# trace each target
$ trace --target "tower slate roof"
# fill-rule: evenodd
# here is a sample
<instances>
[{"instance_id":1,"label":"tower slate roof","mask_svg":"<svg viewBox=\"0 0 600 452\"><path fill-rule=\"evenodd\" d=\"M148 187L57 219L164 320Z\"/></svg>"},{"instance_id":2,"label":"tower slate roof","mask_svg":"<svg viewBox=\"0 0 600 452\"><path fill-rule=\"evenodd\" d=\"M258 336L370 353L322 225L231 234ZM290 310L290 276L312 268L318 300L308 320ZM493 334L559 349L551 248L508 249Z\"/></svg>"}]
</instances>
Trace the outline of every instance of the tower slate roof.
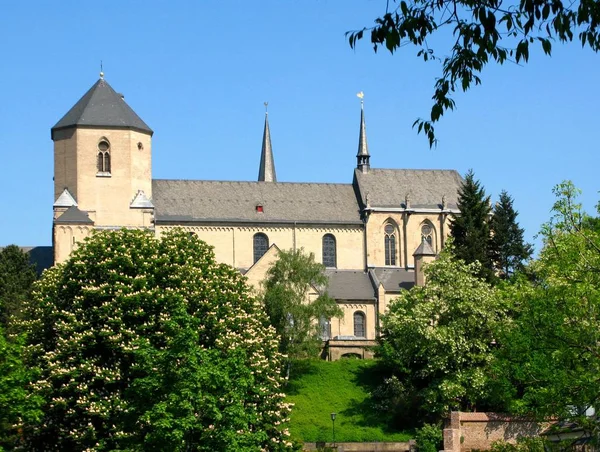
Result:
<instances>
[{"instance_id":1,"label":"tower slate roof","mask_svg":"<svg viewBox=\"0 0 600 452\"><path fill-rule=\"evenodd\" d=\"M153 196L152 201L155 207L156 222L220 222L281 223L310 223L361 224L358 202L352 184L346 184L255 182L185 180L154 180L153 181Z\"/></svg>"},{"instance_id":2,"label":"tower slate roof","mask_svg":"<svg viewBox=\"0 0 600 452\"><path fill-rule=\"evenodd\" d=\"M405 207L406 195L410 196L410 208L423 208L442 209L443 200L445 200L447 209L457 209L458 191L464 179L454 170L427 170L405 169L370 169L367 174L355 169L355 181L359 188L361 200L364 206L368 205L366 199L368 193L370 207Z\"/></svg>"},{"instance_id":3,"label":"tower slate roof","mask_svg":"<svg viewBox=\"0 0 600 452\"><path fill-rule=\"evenodd\" d=\"M423 237L421 243L418 248L417 248L413 254L413 256L435 256L436 254L427 240Z\"/></svg>"},{"instance_id":4,"label":"tower slate roof","mask_svg":"<svg viewBox=\"0 0 600 452\"><path fill-rule=\"evenodd\" d=\"M54 138L54 132L61 129L80 126L97 127L111 127L131 129L152 134L154 133L150 128L131 108L124 100L122 96L115 91L102 77L86 92L83 96L56 124L51 130L52 138Z\"/></svg>"},{"instance_id":5,"label":"tower slate roof","mask_svg":"<svg viewBox=\"0 0 600 452\"><path fill-rule=\"evenodd\" d=\"M271 182L277 182L276 172L275 167L272 149L269 124L268 121L268 112L265 115L265 121L261 154L259 170L258 181Z\"/></svg>"}]
</instances>

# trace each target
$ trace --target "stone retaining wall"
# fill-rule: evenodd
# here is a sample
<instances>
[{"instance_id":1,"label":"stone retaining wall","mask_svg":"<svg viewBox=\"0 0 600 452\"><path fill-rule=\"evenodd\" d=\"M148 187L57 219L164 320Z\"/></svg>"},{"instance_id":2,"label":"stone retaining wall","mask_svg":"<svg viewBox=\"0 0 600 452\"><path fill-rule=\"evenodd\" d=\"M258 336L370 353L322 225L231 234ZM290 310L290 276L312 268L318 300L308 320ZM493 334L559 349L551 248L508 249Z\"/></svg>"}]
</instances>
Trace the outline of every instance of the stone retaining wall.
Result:
<instances>
[{"instance_id":1,"label":"stone retaining wall","mask_svg":"<svg viewBox=\"0 0 600 452\"><path fill-rule=\"evenodd\" d=\"M519 437L536 437L546 427L548 423L539 423L526 418L515 417L497 413L488 413L452 412L450 418L446 423L444 431L444 452L464 452L474 450L489 450L494 441L502 440L514 444Z\"/></svg>"},{"instance_id":2,"label":"stone retaining wall","mask_svg":"<svg viewBox=\"0 0 600 452\"><path fill-rule=\"evenodd\" d=\"M407 452L414 449L414 445L412 441L410 442L365 442L361 443L349 442L335 442L337 452ZM320 448L328 447L332 447L334 443L304 443L303 451L316 451Z\"/></svg>"}]
</instances>

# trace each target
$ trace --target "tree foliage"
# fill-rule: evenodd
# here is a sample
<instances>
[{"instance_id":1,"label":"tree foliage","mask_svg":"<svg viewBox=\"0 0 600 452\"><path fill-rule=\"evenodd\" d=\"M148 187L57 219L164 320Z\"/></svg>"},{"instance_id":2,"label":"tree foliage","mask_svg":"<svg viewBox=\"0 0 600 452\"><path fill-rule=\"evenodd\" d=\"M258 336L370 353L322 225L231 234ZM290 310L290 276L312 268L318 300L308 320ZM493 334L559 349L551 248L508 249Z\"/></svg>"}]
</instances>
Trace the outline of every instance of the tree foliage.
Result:
<instances>
[{"instance_id":1,"label":"tree foliage","mask_svg":"<svg viewBox=\"0 0 600 452\"><path fill-rule=\"evenodd\" d=\"M460 214L452 217L450 225L450 233L454 240L455 251L456 257L463 260L467 263L472 263L478 261L481 265L479 269L479 275L490 281L494 279L493 265L490 250L490 229L489 220L491 211L490 200L480 182L476 180L473 171L469 170L460 189L457 203Z\"/></svg>"},{"instance_id":2,"label":"tree foliage","mask_svg":"<svg viewBox=\"0 0 600 452\"><path fill-rule=\"evenodd\" d=\"M552 219L541 228L544 245L539 257L532 265L533 281L519 280L505 296L513 301L515 319L503 336L502 359L498 365L507 375L508 387L516 388L518 397L513 407L515 411L547 417L571 418L593 406L597 408L600 397L600 231L585 226L596 222L589 222L577 200L578 190L568 181L557 186L554 191L557 197Z\"/></svg>"},{"instance_id":3,"label":"tree foliage","mask_svg":"<svg viewBox=\"0 0 600 452\"><path fill-rule=\"evenodd\" d=\"M427 283L424 287L415 286L409 291L403 291L399 297L390 304L388 313L382 317L382 332L378 354L403 384L406 397L414 399L413 407L419 410L418 417L422 420L437 420L450 410L472 410L478 405L487 403L488 370L493 358L493 346L496 330L506 319L505 309L498 296L496 290L478 276L480 263L467 264L454 256L450 243L440 254L439 258L425 268Z\"/></svg>"},{"instance_id":4,"label":"tree foliage","mask_svg":"<svg viewBox=\"0 0 600 452\"><path fill-rule=\"evenodd\" d=\"M6 328L10 329L10 317L18 318L20 316L21 308L25 301L29 296L32 285L36 278L36 273L34 267L30 262L28 255L15 245L11 245L0 250L0 327Z\"/></svg>"},{"instance_id":5,"label":"tree foliage","mask_svg":"<svg viewBox=\"0 0 600 452\"><path fill-rule=\"evenodd\" d=\"M181 230L166 232L158 239L146 231L121 230L100 232L87 239L68 261L45 272L27 308L29 318L21 325L28 332L27 364L39 370L39 376L31 383L33 394L45 398L41 423L23 423L27 450L129 450L133 451L250 450L282 450L290 447L283 427L290 409L283 401L280 372L282 359L277 350L277 339L258 301L250 297L244 279L234 268L216 263L211 247Z\"/></svg>"},{"instance_id":6,"label":"tree foliage","mask_svg":"<svg viewBox=\"0 0 600 452\"><path fill-rule=\"evenodd\" d=\"M524 230L520 228L517 219L518 212L513 208L513 200L506 191L502 191L499 198L499 202L495 205L490 225L491 232L490 245L490 250L495 270L501 277L506 278L512 275L518 270L524 270L524 261L530 258L533 252L532 246L524 241Z\"/></svg>"},{"instance_id":7,"label":"tree foliage","mask_svg":"<svg viewBox=\"0 0 600 452\"><path fill-rule=\"evenodd\" d=\"M506 62L520 63L529 61L530 47L538 44L546 55L551 55L552 43L556 41L563 43L572 41L576 36L583 47L588 46L596 53L600 48L600 2L596 0L579 0L567 3L560 0L522 0L516 3L499 0L394 0L386 3L386 11L375 20L375 26L348 33L350 46L355 47L358 41L367 35L376 50L383 45L391 54L408 44L417 48L417 56L424 60L441 63L441 75L435 82L432 108L428 119L416 119L413 127L426 134L431 147L437 143L434 125L446 111L455 109L453 94L457 91L467 91L473 86L481 83L480 74L485 66L491 62L502 64ZM450 45L438 51L430 46L432 36L441 34L443 29L454 34Z\"/></svg>"},{"instance_id":8,"label":"tree foliage","mask_svg":"<svg viewBox=\"0 0 600 452\"><path fill-rule=\"evenodd\" d=\"M280 338L280 351L292 359L317 356L322 343L320 325L321 319L329 320L335 317L341 317L343 313L334 300L328 296L326 290L328 279L324 272L325 267L315 261L313 253L307 254L301 249L298 250L280 251L278 259L268 271L263 285L264 291L263 297L267 315ZM321 293L314 299L309 298L309 292L315 290Z\"/></svg>"}]
</instances>

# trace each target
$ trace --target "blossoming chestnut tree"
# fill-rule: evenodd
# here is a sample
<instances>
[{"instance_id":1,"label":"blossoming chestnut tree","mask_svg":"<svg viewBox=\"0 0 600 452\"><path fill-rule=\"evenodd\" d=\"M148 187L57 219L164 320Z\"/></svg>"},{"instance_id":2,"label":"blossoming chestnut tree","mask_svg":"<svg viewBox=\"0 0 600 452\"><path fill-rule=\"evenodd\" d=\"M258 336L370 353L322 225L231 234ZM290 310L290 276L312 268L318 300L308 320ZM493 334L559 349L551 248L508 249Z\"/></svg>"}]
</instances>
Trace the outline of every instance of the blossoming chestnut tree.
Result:
<instances>
[{"instance_id":1,"label":"blossoming chestnut tree","mask_svg":"<svg viewBox=\"0 0 600 452\"><path fill-rule=\"evenodd\" d=\"M259 303L250 296L244 278L234 268L216 263L211 247L180 229L165 232L158 240L149 232L137 230L99 231L81 245L67 262L48 270L36 287L23 326L28 335L26 362L40 369L40 377L31 383L33 393L45 397L44 417L40 423L23 425L24 447L28 450L123 450L140 451L289 450L292 446L285 426L290 409L284 402L281 373L282 356L277 351L278 341Z\"/></svg>"}]
</instances>

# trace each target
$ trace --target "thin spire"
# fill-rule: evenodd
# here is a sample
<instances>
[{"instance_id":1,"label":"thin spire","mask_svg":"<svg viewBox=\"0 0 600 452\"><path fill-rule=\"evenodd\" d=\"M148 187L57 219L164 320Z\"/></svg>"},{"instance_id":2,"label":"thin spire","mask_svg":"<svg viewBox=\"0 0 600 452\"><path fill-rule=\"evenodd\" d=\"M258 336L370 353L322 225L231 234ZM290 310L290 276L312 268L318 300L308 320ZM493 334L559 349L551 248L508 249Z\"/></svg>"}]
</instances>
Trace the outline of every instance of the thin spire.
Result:
<instances>
[{"instance_id":1,"label":"thin spire","mask_svg":"<svg viewBox=\"0 0 600 452\"><path fill-rule=\"evenodd\" d=\"M273 156L268 117L268 102L264 102L265 110L265 122L263 136L261 156L259 170L258 181L271 182L277 182L274 160Z\"/></svg>"},{"instance_id":2,"label":"thin spire","mask_svg":"<svg viewBox=\"0 0 600 452\"><path fill-rule=\"evenodd\" d=\"M368 172L370 166L369 162L370 158L367 141L365 120L364 113L364 94L362 91L356 94L361 100L361 114L360 125L359 140L357 156L357 168L361 170L364 173Z\"/></svg>"}]
</instances>

